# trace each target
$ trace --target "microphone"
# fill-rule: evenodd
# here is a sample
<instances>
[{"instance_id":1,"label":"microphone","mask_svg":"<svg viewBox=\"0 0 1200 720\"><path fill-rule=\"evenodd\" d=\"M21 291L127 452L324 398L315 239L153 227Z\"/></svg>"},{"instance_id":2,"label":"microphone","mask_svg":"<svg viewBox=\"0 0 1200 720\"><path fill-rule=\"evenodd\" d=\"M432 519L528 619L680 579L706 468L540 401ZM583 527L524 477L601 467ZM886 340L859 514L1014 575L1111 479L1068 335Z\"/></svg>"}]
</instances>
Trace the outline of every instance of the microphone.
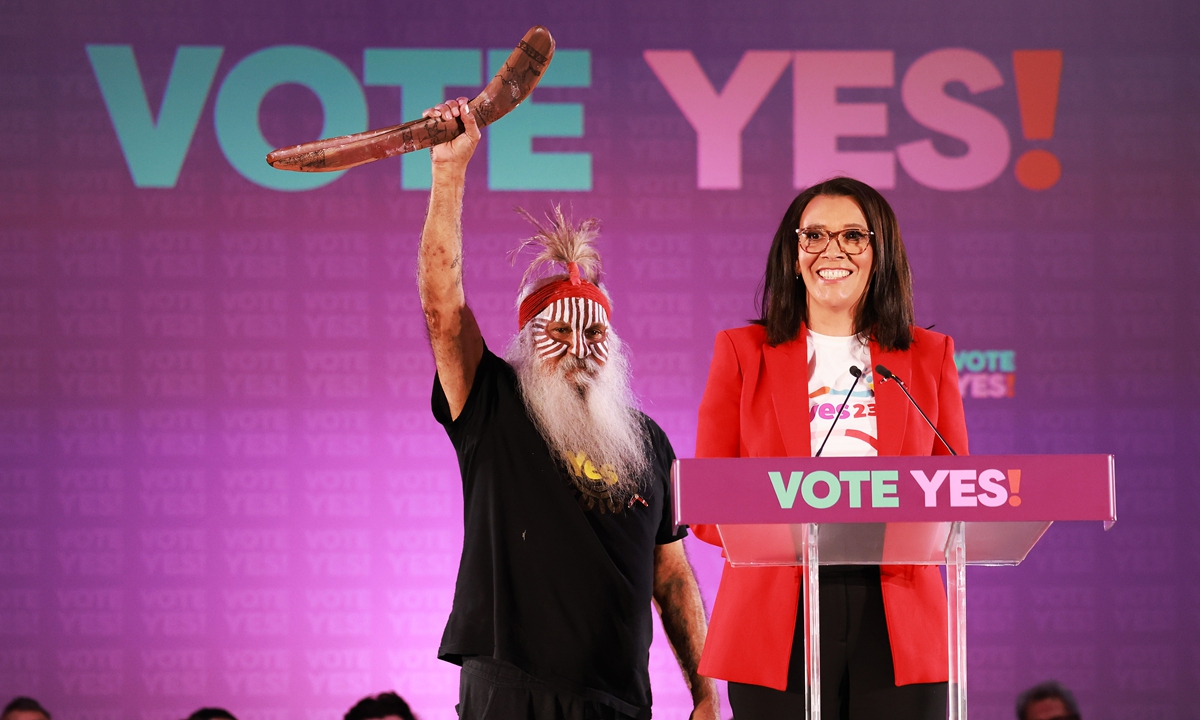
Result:
<instances>
[{"instance_id":1,"label":"microphone","mask_svg":"<svg viewBox=\"0 0 1200 720\"><path fill-rule=\"evenodd\" d=\"M915 409L916 408L920 414L953 457L958 454L948 443L921 408L912 397L902 380L885 367L881 365L876 365L875 372L885 380L892 380L899 386Z\"/></svg>"},{"instance_id":2,"label":"microphone","mask_svg":"<svg viewBox=\"0 0 1200 720\"><path fill-rule=\"evenodd\" d=\"M850 366L849 371L854 377L854 381L845 399L837 411L834 418L820 447L814 456L819 458L829 438L836 423L840 419L841 414L849 400L852 393L862 375L862 371L856 366Z\"/></svg>"}]
</instances>

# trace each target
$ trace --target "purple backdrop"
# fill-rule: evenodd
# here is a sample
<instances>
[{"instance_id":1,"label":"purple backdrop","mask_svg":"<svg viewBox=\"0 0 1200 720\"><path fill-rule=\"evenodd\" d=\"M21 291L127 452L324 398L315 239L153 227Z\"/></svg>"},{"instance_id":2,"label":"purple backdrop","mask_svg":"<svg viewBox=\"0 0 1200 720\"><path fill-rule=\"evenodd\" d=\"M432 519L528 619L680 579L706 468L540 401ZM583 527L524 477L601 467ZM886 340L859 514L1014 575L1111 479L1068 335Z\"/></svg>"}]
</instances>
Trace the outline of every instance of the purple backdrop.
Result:
<instances>
[{"instance_id":1,"label":"purple backdrop","mask_svg":"<svg viewBox=\"0 0 1200 720\"><path fill-rule=\"evenodd\" d=\"M918 322L956 337L974 453L1115 453L1120 523L1106 535L1098 524L1054 526L1023 566L969 572L971 717L1005 719L1020 688L1053 676L1075 688L1087 718L1184 718L1200 675L1200 533L1192 521L1200 507L1189 455L1198 431L1200 302L1188 283L1200 270L1194 239L1200 188L1200 8L1182 0L989 4L857 2L466 3L461 7L384 3L8 0L0 24L0 329L0 697L32 693L65 720L174 720L202 704L224 704L245 720L339 717L358 696L395 687L425 720L454 717L458 673L434 658L458 565L461 502L453 451L427 408L432 369L415 292L414 252L425 201L419 163L378 162L311 191L274 190L257 165L255 109L269 144L312 140L322 132L322 108L352 130L399 122L401 94L429 88L427 61L457 93L473 94L489 73L488 49L509 50L530 24L546 24L566 51L530 106L499 122L471 169L465 221L468 296L494 349L513 332L516 270L503 257L528 230L510 208L547 209L553 201L601 218L615 326L632 348L637 388L646 408L688 457L714 333L748 319L770 236L798 181L842 168L880 184L898 212L914 269ZM689 699L660 632L651 653L656 717L686 718ZM688 540L707 601L716 593L720 556ZM1054 86L1053 54L1021 55L1025 50L1062 51L1061 85ZM367 50L454 50L445 55Z\"/></svg>"}]
</instances>

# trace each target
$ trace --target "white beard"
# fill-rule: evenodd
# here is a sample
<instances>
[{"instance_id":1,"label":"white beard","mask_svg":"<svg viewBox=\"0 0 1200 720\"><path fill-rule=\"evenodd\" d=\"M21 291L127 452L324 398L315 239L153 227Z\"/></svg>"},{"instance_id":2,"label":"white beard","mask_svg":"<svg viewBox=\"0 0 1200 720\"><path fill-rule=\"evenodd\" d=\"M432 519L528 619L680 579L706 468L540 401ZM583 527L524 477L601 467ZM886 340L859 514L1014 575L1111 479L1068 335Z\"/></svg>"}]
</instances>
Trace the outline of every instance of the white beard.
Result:
<instances>
[{"instance_id":1,"label":"white beard","mask_svg":"<svg viewBox=\"0 0 1200 720\"><path fill-rule=\"evenodd\" d=\"M627 359L619 339L609 329L607 361L601 365L592 356L581 360L571 354L545 360L538 357L532 334L528 325L510 343L505 357L515 370L527 410L554 456L567 466L569 476L591 506L596 504L617 513L632 501L642 487L650 467L650 446L630 385ZM581 452L590 463L590 474L581 464ZM569 376L567 372L576 367L584 368ZM591 480L599 473L606 479Z\"/></svg>"}]
</instances>

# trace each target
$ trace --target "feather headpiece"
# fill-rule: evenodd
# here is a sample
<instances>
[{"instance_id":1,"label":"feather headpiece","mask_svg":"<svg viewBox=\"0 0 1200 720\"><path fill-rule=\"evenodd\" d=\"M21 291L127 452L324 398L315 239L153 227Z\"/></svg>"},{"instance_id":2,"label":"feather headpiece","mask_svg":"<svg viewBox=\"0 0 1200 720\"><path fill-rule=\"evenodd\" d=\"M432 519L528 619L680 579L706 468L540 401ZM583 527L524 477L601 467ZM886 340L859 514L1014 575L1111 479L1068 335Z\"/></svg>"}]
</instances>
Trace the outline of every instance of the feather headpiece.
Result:
<instances>
[{"instance_id":1,"label":"feather headpiece","mask_svg":"<svg viewBox=\"0 0 1200 720\"><path fill-rule=\"evenodd\" d=\"M555 205L551 213L547 214L545 224L523 209L517 209L536 229L536 234L524 241L508 255L511 263L525 247L536 246L539 250L522 277L521 285L524 291L532 287L521 301L519 311L519 327L523 326L552 302L562 297L582 297L594 300L603 306L611 319L610 301L598 285L602 270L602 263L594 243L599 233L599 220L590 217L576 226L564 216L560 205ZM566 267L566 279L555 271L555 266Z\"/></svg>"}]
</instances>

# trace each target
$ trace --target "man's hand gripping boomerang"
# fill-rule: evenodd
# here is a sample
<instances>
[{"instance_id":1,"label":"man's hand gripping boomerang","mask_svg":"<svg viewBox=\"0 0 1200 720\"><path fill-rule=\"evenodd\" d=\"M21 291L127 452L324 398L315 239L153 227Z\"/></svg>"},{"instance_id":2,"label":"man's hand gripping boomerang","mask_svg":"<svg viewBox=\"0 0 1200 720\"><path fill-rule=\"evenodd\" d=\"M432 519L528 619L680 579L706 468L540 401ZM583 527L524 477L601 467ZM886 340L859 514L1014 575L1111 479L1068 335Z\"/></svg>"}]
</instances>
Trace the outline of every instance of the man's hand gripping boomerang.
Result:
<instances>
[{"instance_id":1,"label":"man's hand gripping boomerang","mask_svg":"<svg viewBox=\"0 0 1200 720\"><path fill-rule=\"evenodd\" d=\"M399 125L277 149L266 156L267 162L277 169L307 172L337 171L447 142L465 131L461 118L444 115L439 117L424 117ZM543 76L553 56L555 43L548 29L535 25L527 33L492 80L476 98L470 101L470 111L481 127L494 122L508 113L530 94Z\"/></svg>"}]
</instances>

